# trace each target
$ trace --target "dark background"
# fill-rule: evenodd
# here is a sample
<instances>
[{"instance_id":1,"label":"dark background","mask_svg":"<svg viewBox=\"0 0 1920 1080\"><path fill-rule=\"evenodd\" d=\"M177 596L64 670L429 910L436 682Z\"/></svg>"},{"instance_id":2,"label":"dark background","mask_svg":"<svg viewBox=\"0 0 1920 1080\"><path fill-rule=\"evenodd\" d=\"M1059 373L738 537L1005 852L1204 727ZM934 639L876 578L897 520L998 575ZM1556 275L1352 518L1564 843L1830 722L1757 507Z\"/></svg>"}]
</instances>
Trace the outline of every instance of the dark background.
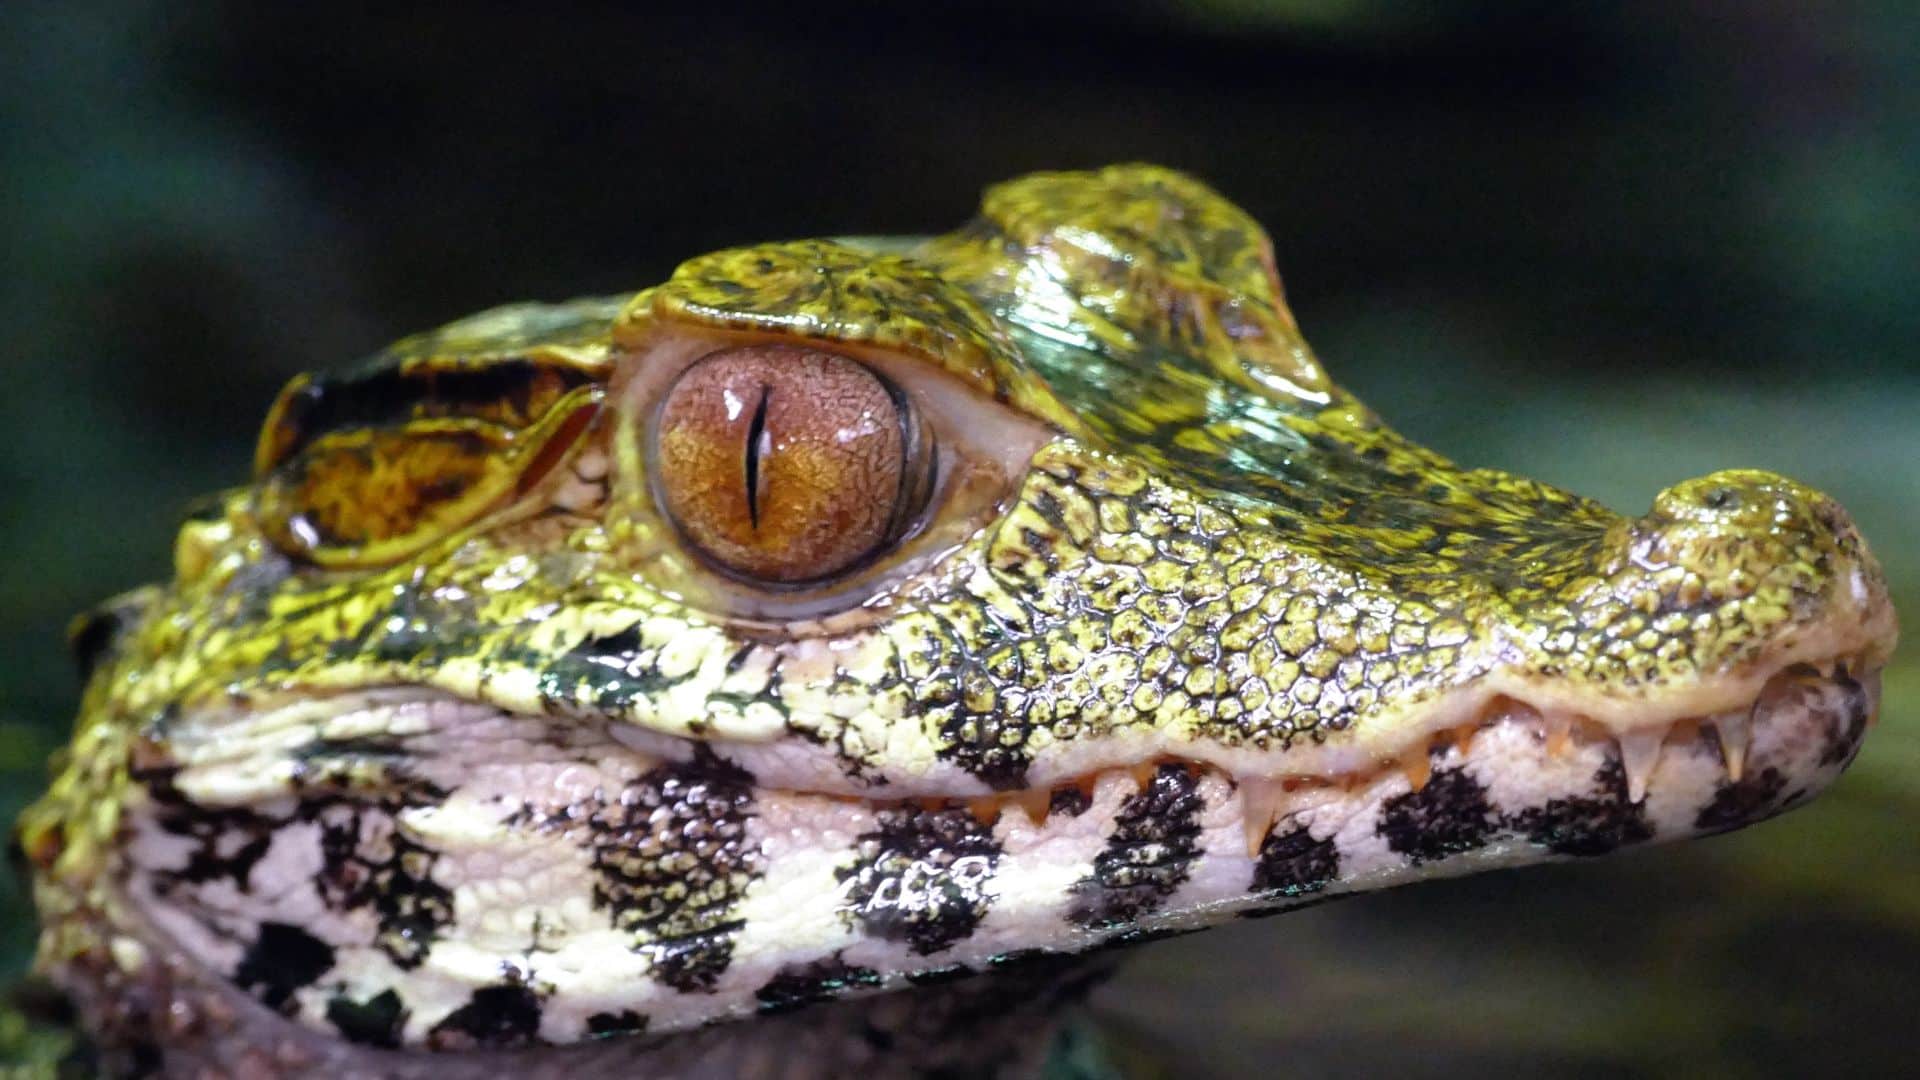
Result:
<instances>
[{"instance_id":1,"label":"dark background","mask_svg":"<svg viewBox=\"0 0 1920 1080\"><path fill-rule=\"evenodd\" d=\"M662 278L681 258L724 245L798 235L939 231L967 217L983 184L1028 170L1150 159L1203 175L1269 225L1298 318L1335 374L1407 432L1462 460L1524 472L1638 511L1669 482L1733 464L1777 468L1840 496L1877 547L1906 611L1920 610L1920 23L1904 9L1797 3L1393 4L1356 0L1200 0L1172 5L925 4L805 4L670 20L629 7L464 5L351 17L335 6L95 1L0 6L0 792L8 816L43 783L45 755L64 739L77 696L60 638L70 613L167 570L176 515L193 494L244 480L256 423L278 385L296 370L345 364L395 337L500 301L631 290ZM1628 858L1423 886L1144 949L1101 1001L1147 1051L1209 1073L1472 1075L1499 1068L1563 1075L1647 1072L1729 1076L1910 1068L1920 976L1920 668L1903 660L1887 675L1888 714L1852 774L1813 807L1742 835ZM32 936L23 898L1 885L0 944L22 964Z\"/></svg>"}]
</instances>

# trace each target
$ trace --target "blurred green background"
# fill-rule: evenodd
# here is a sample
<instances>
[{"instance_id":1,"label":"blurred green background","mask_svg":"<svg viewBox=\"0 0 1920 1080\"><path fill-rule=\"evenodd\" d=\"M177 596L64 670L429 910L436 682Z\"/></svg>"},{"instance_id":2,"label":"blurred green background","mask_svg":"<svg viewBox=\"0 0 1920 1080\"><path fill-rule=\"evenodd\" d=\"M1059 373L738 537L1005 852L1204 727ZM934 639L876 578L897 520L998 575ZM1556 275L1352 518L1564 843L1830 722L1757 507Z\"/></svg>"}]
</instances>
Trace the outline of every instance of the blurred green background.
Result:
<instances>
[{"instance_id":1,"label":"blurred green background","mask_svg":"<svg viewBox=\"0 0 1920 1080\"><path fill-rule=\"evenodd\" d=\"M934 17L899 5L810 3L669 21L623 5L466 5L349 19L329 6L103 1L0 5L0 432L0 813L10 817L37 789L76 704L62 627L84 605L166 572L173 522L191 495L244 480L255 425L280 382L299 369L344 364L398 335L504 300L621 291L658 280L682 257L728 244L795 235L929 231L960 222L983 184L1027 170L1146 158L1200 173L1270 226L1298 319L1336 375L1407 432L1466 462L1510 468L1640 511L1664 484L1724 466L1774 467L1837 494L1859 517L1911 619L1920 596L1920 24L1906 4L1390 4L1359 0L1194 0L1173 6L950 2ZM1116 1025L1194 1075L1476 1075L1503 1068L1545 1075L1875 1073L1912 1068L1920 968L1920 668L1904 656L1887 676L1887 715L1853 772L1812 808L1732 837L1616 860L1494 875L1379 895L1143 949L1100 1000ZM0 886L0 945L17 968L32 940L25 900L11 880Z\"/></svg>"}]
</instances>

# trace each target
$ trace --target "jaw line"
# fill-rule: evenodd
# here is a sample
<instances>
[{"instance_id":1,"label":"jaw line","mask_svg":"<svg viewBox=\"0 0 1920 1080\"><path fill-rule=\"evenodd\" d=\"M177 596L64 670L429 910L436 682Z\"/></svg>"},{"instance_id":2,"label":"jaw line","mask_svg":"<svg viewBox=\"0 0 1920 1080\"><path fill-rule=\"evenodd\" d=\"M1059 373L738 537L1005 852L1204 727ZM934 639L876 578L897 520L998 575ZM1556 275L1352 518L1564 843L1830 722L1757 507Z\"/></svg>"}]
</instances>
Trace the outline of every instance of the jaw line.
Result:
<instances>
[{"instance_id":1,"label":"jaw line","mask_svg":"<svg viewBox=\"0 0 1920 1080\"><path fill-rule=\"evenodd\" d=\"M1525 722L1547 743L1561 749L1574 739L1616 743L1636 802L1659 746L1674 735L1703 731L1717 740L1730 780L1739 781L1758 714L1780 687L1807 681L1851 679L1874 687L1872 713L1877 714L1880 664L1862 652L1811 661L1788 659L1757 670L1709 680L1657 700L1631 701L1542 691L1541 681L1496 672L1397 715L1368 721L1317 742L1303 739L1280 749L1176 738L1149 728L1054 746L1034 759L1023 788L999 791L953 765L937 761L912 774L853 776L828 748L796 738L759 742L686 739L613 719L606 722L609 736L640 755L686 761L701 745L754 776L757 787L883 805L906 803L970 805L986 816L1012 805L1031 808L1043 805L1049 792L1074 785L1087 791L1098 777L1111 773L1142 775L1159 762L1178 762L1222 772L1238 785L1331 786L1351 788L1385 772L1400 771L1416 783L1432 768L1428 758L1446 744L1469 745L1480 731L1505 721Z\"/></svg>"}]
</instances>

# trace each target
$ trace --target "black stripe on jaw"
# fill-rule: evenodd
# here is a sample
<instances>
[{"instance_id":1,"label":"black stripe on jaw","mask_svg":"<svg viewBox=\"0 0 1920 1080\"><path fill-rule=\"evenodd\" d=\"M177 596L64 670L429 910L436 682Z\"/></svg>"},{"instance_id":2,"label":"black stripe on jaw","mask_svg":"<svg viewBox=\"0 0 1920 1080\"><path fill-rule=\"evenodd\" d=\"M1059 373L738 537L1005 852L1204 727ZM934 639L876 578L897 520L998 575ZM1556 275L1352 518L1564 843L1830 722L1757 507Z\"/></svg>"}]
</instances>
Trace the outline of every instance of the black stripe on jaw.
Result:
<instances>
[{"instance_id":1,"label":"black stripe on jaw","mask_svg":"<svg viewBox=\"0 0 1920 1080\"><path fill-rule=\"evenodd\" d=\"M233 974L232 981L241 988L251 990L263 1004L285 1016L298 1012L295 992L314 983L335 966L334 948L297 926L278 922L261 923L259 934L248 947Z\"/></svg>"},{"instance_id":2,"label":"black stripe on jaw","mask_svg":"<svg viewBox=\"0 0 1920 1080\"><path fill-rule=\"evenodd\" d=\"M1340 870L1340 852L1333 838L1316 839L1305 825L1296 825L1286 830L1275 829L1262 841L1249 890L1274 900L1293 901L1322 891L1338 878Z\"/></svg>"},{"instance_id":3,"label":"black stripe on jaw","mask_svg":"<svg viewBox=\"0 0 1920 1080\"><path fill-rule=\"evenodd\" d=\"M1531 842L1559 855L1587 857L1609 854L1621 847L1646 842L1654 837L1654 828L1645 816L1644 803L1629 800L1624 769L1618 756L1610 756L1593 777L1594 795L1552 799L1541 805L1524 809L1508 817L1507 824Z\"/></svg>"},{"instance_id":4,"label":"black stripe on jaw","mask_svg":"<svg viewBox=\"0 0 1920 1080\"><path fill-rule=\"evenodd\" d=\"M698 753L691 761L658 765L612 801L600 799L584 822L592 833L588 844L597 881L593 899L597 908L607 911L612 926L632 935L634 949L649 956L655 981L684 993L710 992L731 965L735 936L744 925L736 907L764 870L761 853L747 838L747 823L754 809L751 777L709 753Z\"/></svg>"},{"instance_id":5,"label":"black stripe on jaw","mask_svg":"<svg viewBox=\"0 0 1920 1080\"><path fill-rule=\"evenodd\" d=\"M476 989L465 1004L454 1010L433 1027L428 1036L428 1045L436 1051L526 1046L537 1042L543 1007L538 995L530 987L514 982Z\"/></svg>"},{"instance_id":6,"label":"black stripe on jaw","mask_svg":"<svg viewBox=\"0 0 1920 1080\"><path fill-rule=\"evenodd\" d=\"M1076 899L1067 916L1070 921L1091 929L1112 929L1129 925L1142 915L1158 910L1189 877L1193 863L1198 856L1199 816L1204 807L1195 772L1180 764L1163 764L1145 787L1122 803L1105 849L1095 859L1092 872L1069 887Z\"/></svg>"},{"instance_id":7,"label":"black stripe on jaw","mask_svg":"<svg viewBox=\"0 0 1920 1080\"><path fill-rule=\"evenodd\" d=\"M1435 771L1424 788L1388 799L1381 810L1377 831L1393 851L1409 856L1415 865L1436 861L1482 847L1492 839L1499 825L1485 787L1460 768Z\"/></svg>"},{"instance_id":8,"label":"black stripe on jaw","mask_svg":"<svg viewBox=\"0 0 1920 1080\"><path fill-rule=\"evenodd\" d=\"M836 871L836 879L846 885L843 920L884 941L905 941L916 955L934 955L971 936L994 900L989 885L1002 852L990 829L965 808L930 810L902 807L879 810L875 829L857 838L855 859Z\"/></svg>"}]
</instances>

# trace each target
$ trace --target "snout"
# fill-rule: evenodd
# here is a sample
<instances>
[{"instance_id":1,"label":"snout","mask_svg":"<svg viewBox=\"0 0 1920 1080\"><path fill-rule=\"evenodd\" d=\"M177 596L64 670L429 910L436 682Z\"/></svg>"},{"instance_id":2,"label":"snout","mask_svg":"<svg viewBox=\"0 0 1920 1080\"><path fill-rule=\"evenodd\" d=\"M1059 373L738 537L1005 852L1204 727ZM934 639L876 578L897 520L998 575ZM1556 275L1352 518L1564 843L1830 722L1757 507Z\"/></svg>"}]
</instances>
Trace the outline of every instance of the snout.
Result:
<instances>
[{"instance_id":1,"label":"snout","mask_svg":"<svg viewBox=\"0 0 1920 1080\"><path fill-rule=\"evenodd\" d=\"M1579 615L1586 631L1596 636L1589 651L1600 667L1594 674L1641 686L1748 669L1853 657L1872 667L1885 662L1897 633L1884 575L1848 513L1831 497L1775 473L1732 469L1681 483L1659 493L1647 515L1621 522L1613 536L1599 582L1582 597Z\"/></svg>"}]
</instances>

